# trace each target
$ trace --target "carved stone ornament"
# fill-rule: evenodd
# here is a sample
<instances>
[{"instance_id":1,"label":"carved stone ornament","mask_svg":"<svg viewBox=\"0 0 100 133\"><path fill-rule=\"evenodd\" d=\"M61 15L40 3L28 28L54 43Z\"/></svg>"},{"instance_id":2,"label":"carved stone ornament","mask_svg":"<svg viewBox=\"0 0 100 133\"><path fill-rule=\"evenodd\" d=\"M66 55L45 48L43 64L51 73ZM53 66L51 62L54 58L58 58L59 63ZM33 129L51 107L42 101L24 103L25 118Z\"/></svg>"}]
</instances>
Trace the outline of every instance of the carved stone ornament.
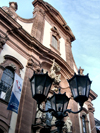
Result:
<instances>
[{"instance_id":1,"label":"carved stone ornament","mask_svg":"<svg viewBox=\"0 0 100 133\"><path fill-rule=\"evenodd\" d=\"M67 128L67 132L71 132L72 128L72 122L68 116L67 119L65 122L64 128Z\"/></svg>"},{"instance_id":2,"label":"carved stone ornament","mask_svg":"<svg viewBox=\"0 0 100 133\"><path fill-rule=\"evenodd\" d=\"M15 71L16 69L16 67L13 63L8 65L11 66Z\"/></svg>"},{"instance_id":3,"label":"carved stone ornament","mask_svg":"<svg viewBox=\"0 0 100 133\"><path fill-rule=\"evenodd\" d=\"M78 70L78 74L81 75L83 75L83 71L85 70L80 67Z\"/></svg>"},{"instance_id":4,"label":"carved stone ornament","mask_svg":"<svg viewBox=\"0 0 100 133\"><path fill-rule=\"evenodd\" d=\"M18 8L18 6L16 2L9 2L9 4L10 8L11 8L16 11Z\"/></svg>"},{"instance_id":5,"label":"carved stone ornament","mask_svg":"<svg viewBox=\"0 0 100 133\"><path fill-rule=\"evenodd\" d=\"M8 37L0 34L0 48L3 48L3 46L6 42L8 39Z\"/></svg>"},{"instance_id":6,"label":"carved stone ornament","mask_svg":"<svg viewBox=\"0 0 100 133\"><path fill-rule=\"evenodd\" d=\"M38 105L37 107L36 114L36 118L39 119L43 118L42 117L42 113L43 114L38 108ZM43 109L43 104L42 105L41 103L40 108Z\"/></svg>"},{"instance_id":7,"label":"carved stone ornament","mask_svg":"<svg viewBox=\"0 0 100 133\"><path fill-rule=\"evenodd\" d=\"M33 66L34 61L30 58L29 57L27 64L29 66Z\"/></svg>"},{"instance_id":8,"label":"carved stone ornament","mask_svg":"<svg viewBox=\"0 0 100 133\"><path fill-rule=\"evenodd\" d=\"M54 25L51 29L52 33L53 31L53 35L55 35L59 40L61 37L58 31Z\"/></svg>"},{"instance_id":9,"label":"carved stone ornament","mask_svg":"<svg viewBox=\"0 0 100 133\"><path fill-rule=\"evenodd\" d=\"M52 120L51 121L51 125L55 125L56 119L57 121L56 117L53 116Z\"/></svg>"},{"instance_id":10,"label":"carved stone ornament","mask_svg":"<svg viewBox=\"0 0 100 133\"><path fill-rule=\"evenodd\" d=\"M95 110L92 106L93 105L88 105L88 111L93 113Z\"/></svg>"},{"instance_id":11,"label":"carved stone ornament","mask_svg":"<svg viewBox=\"0 0 100 133\"><path fill-rule=\"evenodd\" d=\"M57 89L59 88L56 87L52 88L52 90L53 91L57 92L59 90Z\"/></svg>"},{"instance_id":12,"label":"carved stone ornament","mask_svg":"<svg viewBox=\"0 0 100 133\"><path fill-rule=\"evenodd\" d=\"M60 66L55 62L55 58L53 61L53 63L50 69L50 72L49 76L54 79L54 84L59 84L61 80L60 77L61 79L61 74L57 75L56 73L60 71Z\"/></svg>"},{"instance_id":13,"label":"carved stone ornament","mask_svg":"<svg viewBox=\"0 0 100 133\"><path fill-rule=\"evenodd\" d=\"M17 17L16 11L18 8L18 6L16 2L9 2L9 7L4 6L4 7L1 8L7 13L14 19L18 18Z\"/></svg>"}]
</instances>

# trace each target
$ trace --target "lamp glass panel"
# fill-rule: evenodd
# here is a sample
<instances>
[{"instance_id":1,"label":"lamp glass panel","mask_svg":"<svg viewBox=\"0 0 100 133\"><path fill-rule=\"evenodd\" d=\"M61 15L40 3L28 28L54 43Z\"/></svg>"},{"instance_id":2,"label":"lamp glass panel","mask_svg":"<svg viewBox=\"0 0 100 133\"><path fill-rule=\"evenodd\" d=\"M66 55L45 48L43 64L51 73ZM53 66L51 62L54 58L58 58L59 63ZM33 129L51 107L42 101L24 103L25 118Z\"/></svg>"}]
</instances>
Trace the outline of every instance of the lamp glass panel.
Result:
<instances>
[{"instance_id":1,"label":"lamp glass panel","mask_svg":"<svg viewBox=\"0 0 100 133\"><path fill-rule=\"evenodd\" d=\"M51 104L52 108L56 111L55 100L55 95L53 95L51 99Z\"/></svg>"},{"instance_id":2,"label":"lamp glass panel","mask_svg":"<svg viewBox=\"0 0 100 133\"><path fill-rule=\"evenodd\" d=\"M44 75L41 74L39 75L35 75L35 84L36 90L36 94L43 94L43 93L44 89L43 91L44 87L46 78L46 75L42 74Z\"/></svg>"},{"instance_id":3,"label":"lamp glass panel","mask_svg":"<svg viewBox=\"0 0 100 133\"><path fill-rule=\"evenodd\" d=\"M77 85L76 78L74 78L69 82L72 93L74 98L78 96L77 87Z\"/></svg>"},{"instance_id":4,"label":"lamp glass panel","mask_svg":"<svg viewBox=\"0 0 100 133\"><path fill-rule=\"evenodd\" d=\"M74 98L78 96L77 88L73 88L72 90L73 96Z\"/></svg>"},{"instance_id":5,"label":"lamp glass panel","mask_svg":"<svg viewBox=\"0 0 100 133\"><path fill-rule=\"evenodd\" d=\"M88 98L89 95L91 83L88 79L87 84L87 88L86 95Z\"/></svg>"},{"instance_id":6,"label":"lamp glass panel","mask_svg":"<svg viewBox=\"0 0 100 133\"><path fill-rule=\"evenodd\" d=\"M58 111L62 112L63 110L63 104L61 103L57 103L56 106L57 111Z\"/></svg>"},{"instance_id":7,"label":"lamp glass panel","mask_svg":"<svg viewBox=\"0 0 100 133\"><path fill-rule=\"evenodd\" d=\"M81 95L85 96L86 92L86 88L87 76L77 76L77 83L79 94L80 95Z\"/></svg>"},{"instance_id":8,"label":"lamp glass panel","mask_svg":"<svg viewBox=\"0 0 100 133\"><path fill-rule=\"evenodd\" d=\"M51 86L53 81L49 76L47 76L45 84L44 93L45 96L47 96Z\"/></svg>"},{"instance_id":9,"label":"lamp glass panel","mask_svg":"<svg viewBox=\"0 0 100 133\"><path fill-rule=\"evenodd\" d=\"M56 103L56 107L57 111L63 112L61 111L63 111L64 99L64 95L60 94L56 94L55 97L56 95L55 99Z\"/></svg>"},{"instance_id":10,"label":"lamp glass panel","mask_svg":"<svg viewBox=\"0 0 100 133\"><path fill-rule=\"evenodd\" d=\"M64 103L64 107L63 110L64 112L67 108L69 100L68 100Z\"/></svg>"},{"instance_id":11,"label":"lamp glass panel","mask_svg":"<svg viewBox=\"0 0 100 133\"><path fill-rule=\"evenodd\" d=\"M31 83L32 95L33 97L35 94L35 84L34 80L35 82L34 78Z\"/></svg>"}]
</instances>

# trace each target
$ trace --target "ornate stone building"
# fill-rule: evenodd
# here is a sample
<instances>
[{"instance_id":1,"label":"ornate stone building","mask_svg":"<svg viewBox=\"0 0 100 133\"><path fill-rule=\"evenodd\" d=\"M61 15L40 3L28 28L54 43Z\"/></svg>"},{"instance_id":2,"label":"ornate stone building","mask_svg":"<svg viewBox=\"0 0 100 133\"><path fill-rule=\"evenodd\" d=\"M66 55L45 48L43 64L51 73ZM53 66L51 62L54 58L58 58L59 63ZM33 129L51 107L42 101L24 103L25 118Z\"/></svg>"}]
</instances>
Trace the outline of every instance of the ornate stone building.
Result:
<instances>
[{"instance_id":1,"label":"ornate stone building","mask_svg":"<svg viewBox=\"0 0 100 133\"><path fill-rule=\"evenodd\" d=\"M84 70L80 68L78 72L77 66L74 61L71 49L71 43L76 39L72 32L70 28L65 21L61 15L56 9L46 2L42 0L34 0L32 4L33 4L34 8L33 14L33 18L27 19L22 18L15 13L18 8L17 2L10 2L9 7L5 7L0 8L0 133L36 133L40 132L41 133L50 132L52 133L57 132L55 125L55 119L50 113L44 114L38 110L36 102L32 97L29 78L31 78L34 71L39 72L42 68L44 71L48 71L50 75L54 76L57 83L61 80L60 84L62 93L66 92L67 96L71 98L68 108L70 108L76 112L79 108L78 104L74 101L71 93L69 87L67 80L71 78L74 74L80 72L81 74ZM92 130L95 126L94 115L94 109L93 104L90 102L95 99L97 96L93 90L91 90L88 101L84 105L82 112L78 114L69 114L69 117L64 118L65 124L63 128L63 132L70 133L96 133L96 129ZM17 73L23 80L23 84L18 114L7 110L8 103L11 95L13 80L14 82L14 74ZM57 92L58 90L53 85L49 94L50 97L54 91ZM51 71L55 68L59 71ZM43 103L42 107L45 108L44 105Z\"/></svg>"}]
</instances>

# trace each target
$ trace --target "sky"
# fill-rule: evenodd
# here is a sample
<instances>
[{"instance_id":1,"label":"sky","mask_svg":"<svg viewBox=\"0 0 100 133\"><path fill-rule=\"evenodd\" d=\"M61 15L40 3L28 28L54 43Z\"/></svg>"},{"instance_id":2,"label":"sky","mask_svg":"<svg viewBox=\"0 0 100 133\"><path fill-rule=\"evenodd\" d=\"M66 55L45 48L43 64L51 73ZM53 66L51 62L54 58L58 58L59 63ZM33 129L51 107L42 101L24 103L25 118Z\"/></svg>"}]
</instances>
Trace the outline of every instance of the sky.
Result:
<instances>
[{"instance_id":1,"label":"sky","mask_svg":"<svg viewBox=\"0 0 100 133\"><path fill-rule=\"evenodd\" d=\"M54 8L58 10L65 20L75 36L76 40L73 42L72 43L72 51L74 58L75 61L78 68L81 66L82 69L84 69L84 72L85 76L88 72L89 74L89 76L92 81L91 89L99 96L92 102L95 108L94 117L100 120L100 103L99 105L100 99L100 87L99 83L100 77L100 0L44 0L53 6ZM14 0L14 2L17 2L18 6L17 14L23 18L32 18L33 16L33 14L32 13L34 8L32 4L33 0ZM9 6L9 2L13 2L9 0L0 0L0 7L5 6Z\"/></svg>"}]
</instances>

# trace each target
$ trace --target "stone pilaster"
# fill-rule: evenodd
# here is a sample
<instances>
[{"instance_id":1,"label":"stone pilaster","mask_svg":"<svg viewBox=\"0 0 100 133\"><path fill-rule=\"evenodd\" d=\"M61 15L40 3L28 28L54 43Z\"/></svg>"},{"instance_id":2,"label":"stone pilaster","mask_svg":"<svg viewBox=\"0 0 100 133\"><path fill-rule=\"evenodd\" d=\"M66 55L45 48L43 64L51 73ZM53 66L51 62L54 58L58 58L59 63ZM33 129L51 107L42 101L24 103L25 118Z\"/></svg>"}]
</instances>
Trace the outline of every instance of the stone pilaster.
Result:
<instances>
[{"instance_id":1,"label":"stone pilaster","mask_svg":"<svg viewBox=\"0 0 100 133\"><path fill-rule=\"evenodd\" d=\"M73 70L73 57L71 49L71 41L69 37L68 36L65 43L66 57L66 61Z\"/></svg>"},{"instance_id":2,"label":"stone pilaster","mask_svg":"<svg viewBox=\"0 0 100 133\"><path fill-rule=\"evenodd\" d=\"M93 127L95 127L94 114L95 108L94 110L93 104L89 101L87 101L88 105L89 118L90 120L91 133L96 133L96 128Z\"/></svg>"},{"instance_id":3,"label":"stone pilaster","mask_svg":"<svg viewBox=\"0 0 100 133\"><path fill-rule=\"evenodd\" d=\"M33 15L35 16L34 19L33 25L32 28L31 35L36 38L36 39L42 43L43 39L44 25L44 21L45 13L43 9L41 7L40 9L38 5L37 5L34 10Z\"/></svg>"}]
</instances>

